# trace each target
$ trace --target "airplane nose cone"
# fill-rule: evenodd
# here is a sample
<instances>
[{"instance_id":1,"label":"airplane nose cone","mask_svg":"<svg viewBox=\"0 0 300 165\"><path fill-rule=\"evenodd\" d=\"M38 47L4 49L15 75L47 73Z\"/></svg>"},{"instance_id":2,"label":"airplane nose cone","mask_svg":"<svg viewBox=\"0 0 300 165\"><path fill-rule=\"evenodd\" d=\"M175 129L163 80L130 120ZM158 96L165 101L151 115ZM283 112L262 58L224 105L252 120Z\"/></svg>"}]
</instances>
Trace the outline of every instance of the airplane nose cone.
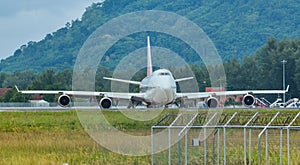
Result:
<instances>
[{"instance_id":1,"label":"airplane nose cone","mask_svg":"<svg viewBox=\"0 0 300 165\"><path fill-rule=\"evenodd\" d=\"M153 96L153 100L155 103L162 104L166 104L168 100L168 96L166 92L164 92L166 91L160 88L157 88L156 91Z\"/></svg>"},{"instance_id":2,"label":"airplane nose cone","mask_svg":"<svg viewBox=\"0 0 300 165\"><path fill-rule=\"evenodd\" d=\"M156 88L152 90L148 93L148 97L149 96L151 97L148 99L152 100L152 103L160 105L164 105L173 101L173 96L174 98L173 94L174 95L172 90L168 89L160 88Z\"/></svg>"}]
</instances>

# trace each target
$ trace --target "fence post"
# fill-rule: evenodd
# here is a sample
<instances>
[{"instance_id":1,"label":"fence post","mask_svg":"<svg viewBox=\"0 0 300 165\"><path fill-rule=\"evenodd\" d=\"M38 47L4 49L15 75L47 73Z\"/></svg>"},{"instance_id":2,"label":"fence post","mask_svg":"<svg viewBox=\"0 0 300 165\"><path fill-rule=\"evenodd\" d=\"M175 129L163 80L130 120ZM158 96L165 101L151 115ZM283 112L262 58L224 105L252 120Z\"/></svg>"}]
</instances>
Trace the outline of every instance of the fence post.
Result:
<instances>
[{"instance_id":1,"label":"fence post","mask_svg":"<svg viewBox=\"0 0 300 165\"><path fill-rule=\"evenodd\" d=\"M185 138L185 165L189 164L188 163L188 132L186 129Z\"/></svg>"},{"instance_id":2,"label":"fence post","mask_svg":"<svg viewBox=\"0 0 300 165\"><path fill-rule=\"evenodd\" d=\"M290 139L289 132L289 128L287 128L287 149L288 161L288 165L290 165Z\"/></svg>"},{"instance_id":3,"label":"fence post","mask_svg":"<svg viewBox=\"0 0 300 165\"><path fill-rule=\"evenodd\" d=\"M223 161L224 165L226 165L226 127L236 115L237 113L236 111L226 123L223 127L224 131L224 163Z\"/></svg>"},{"instance_id":4,"label":"fence post","mask_svg":"<svg viewBox=\"0 0 300 165\"><path fill-rule=\"evenodd\" d=\"M204 164L206 164L206 153L207 155L206 150L206 128L208 125L213 119L217 114L218 113L214 113L214 115L204 124L206 125L203 125L204 136L203 134L204 138L204 143L203 141L204 145ZM201 132L200 134L199 132L199 140L200 138Z\"/></svg>"},{"instance_id":5,"label":"fence post","mask_svg":"<svg viewBox=\"0 0 300 165\"><path fill-rule=\"evenodd\" d=\"M223 152L224 150L223 163L225 165L226 165L226 128L225 127L223 128L224 132L223 130L224 135L222 136L224 136L223 141L224 147Z\"/></svg>"},{"instance_id":6,"label":"fence post","mask_svg":"<svg viewBox=\"0 0 300 165\"><path fill-rule=\"evenodd\" d=\"M251 165L252 158L251 160L252 154L251 156L252 149L251 151L252 143L251 145L252 139L252 130L250 127L249 134L249 165Z\"/></svg>"},{"instance_id":7,"label":"fence post","mask_svg":"<svg viewBox=\"0 0 300 165\"><path fill-rule=\"evenodd\" d=\"M282 127L280 130L280 165L282 165L282 135L283 131L282 133Z\"/></svg>"},{"instance_id":8,"label":"fence post","mask_svg":"<svg viewBox=\"0 0 300 165\"><path fill-rule=\"evenodd\" d=\"M260 156L261 146L260 141L262 134L266 131L269 126L275 119L280 113L281 112L277 112L271 120L264 128L260 133L258 136L258 164L260 164ZM266 161L268 158L267 143L266 144ZM266 134L266 142L267 140L267 132Z\"/></svg>"},{"instance_id":9,"label":"fence post","mask_svg":"<svg viewBox=\"0 0 300 165\"><path fill-rule=\"evenodd\" d=\"M184 126L178 134L177 136L178 138L178 163L179 165L181 161L181 157L180 153L181 155L180 144L180 138L183 132L185 132L185 164L187 164L187 157L188 159L187 152L187 148L188 150L187 146L188 142L187 143L188 139L187 136L188 132L187 128L190 127L190 126L196 118L198 115L198 113L194 114L190 121ZM173 121L172 126L174 123Z\"/></svg>"},{"instance_id":10,"label":"fence post","mask_svg":"<svg viewBox=\"0 0 300 165\"><path fill-rule=\"evenodd\" d=\"M177 141L178 145L178 165L180 165L181 160L181 156L180 153L181 155L180 141L180 136L182 135L178 135L178 143Z\"/></svg>"},{"instance_id":11,"label":"fence post","mask_svg":"<svg viewBox=\"0 0 300 165\"><path fill-rule=\"evenodd\" d=\"M246 128L255 117L257 116L258 112L256 112L244 126L244 164L247 165L246 149L247 148L246 145L247 142L245 141L247 141L246 136L247 138L246 132ZM249 159L251 158L250 156ZM251 143L250 141L249 143Z\"/></svg>"},{"instance_id":12,"label":"fence post","mask_svg":"<svg viewBox=\"0 0 300 165\"><path fill-rule=\"evenodd\" d=\"M204 165L206 165L206 160L207 162L206 158L207 154L206 149L206 127L204 127Z\"/></svg>"},{"instance_id":13,"label":"fence post","mask_svg":"<svg viewBox=\"0 0 300 165\"><path fill-rule=\"evenodd\" d=\"M217 161L218 159L218 165L220 164L220 130L218 127L218 148L217 146L218 150L217 153L218 151L218 156Z\"/></svg>"},{"instance_id":14,"label":"fence post","mask_svg":"<svg viewBox=\"0 0 300 165\"><path fill-rule=\"evenodd\" d=\"M265 146L266 152L266 165L268 165L268 129L266 129L265 133L265 137L266 143L265 141L266 148Z\"/></svg>"},{"instance_id":15,"label":"fence post","mask_svg":"<svg viewBox=\"0 0 300 165\"><path fill-rule=\"evenodd\" d=\"M152 159L151 165L154 165L154 130L152 125L151 130L151 143L152 147L151 145L152 148L151 153L152 151L151 155L151 159Z\"/></svg>"},{"instance_id":16,"label":"fence post","mask_svg":"<svg viewBox=\"0 0 300 165\"><path fill-rule=\"evenodd\" d=\"M168 137L169 139L168 140L169 144L168 148L169 146L168 160L169 158L168 164L171 165L171 128L182 115L182 113L181 113L179 114L178 114L174 121L168 126L168 132L169 130L168 134L169 133Z\"/></svg>"},{"instance_id":17,"label":"fence post","mask_svg":"<svg viewBox=\"0 0 300 165\"><path fill-rule=\"evenodd\" d=\"M287 127L287 147L288 161L288 165L290 165L290 139L289 132L289 128L294 122L298 117L300 114L300 112L299 112L290 123Z\"/></svg>"}]
</instances>

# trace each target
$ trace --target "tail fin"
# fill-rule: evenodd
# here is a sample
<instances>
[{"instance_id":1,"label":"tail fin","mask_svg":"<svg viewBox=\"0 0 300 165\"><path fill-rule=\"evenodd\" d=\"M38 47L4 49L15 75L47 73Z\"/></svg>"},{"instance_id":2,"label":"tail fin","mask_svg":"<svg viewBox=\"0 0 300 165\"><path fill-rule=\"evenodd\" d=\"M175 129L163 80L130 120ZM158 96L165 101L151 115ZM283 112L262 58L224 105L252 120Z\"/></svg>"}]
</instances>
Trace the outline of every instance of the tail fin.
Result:
<instances>
[{"instance_id":1,"label":"tail fin","mask_svg":"<svg viewBox=\"0 0 300 165\"><path fill-rule=\"evenodd\" d=\"M285 91L286 92L290 91L289 90L289 85L288 85Z\"/></svg>"},{"instance_id":2,"label":"tail fin","mask_svg":"<svg viewBox=\"0 0 300 165\"><path fill-rule=\"evenodd\" d=\"M152 68L152 62L151 55L150 42L150 38L151 37L147 36L147 76L151 76L153 71Z\"/></svg>"}]
</instances>

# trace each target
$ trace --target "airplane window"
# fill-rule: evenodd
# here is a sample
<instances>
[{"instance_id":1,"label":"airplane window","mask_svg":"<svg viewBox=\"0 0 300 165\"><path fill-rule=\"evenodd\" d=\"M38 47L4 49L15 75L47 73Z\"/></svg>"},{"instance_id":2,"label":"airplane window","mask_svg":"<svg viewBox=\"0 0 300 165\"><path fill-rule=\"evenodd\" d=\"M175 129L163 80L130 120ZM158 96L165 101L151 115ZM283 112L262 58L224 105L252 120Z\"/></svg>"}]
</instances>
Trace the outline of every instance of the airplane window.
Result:
<instances>
[{"instance_id":1,"label":"airplane window","mask_svg":"<svg viewBox=\"0 0 300 165\"><path fill-rule=\"evenodd\" d=\"M166 72L161 72L163 73L159 73L159 75L170 75L170 73Z\"/></svg>"}]
</instances>

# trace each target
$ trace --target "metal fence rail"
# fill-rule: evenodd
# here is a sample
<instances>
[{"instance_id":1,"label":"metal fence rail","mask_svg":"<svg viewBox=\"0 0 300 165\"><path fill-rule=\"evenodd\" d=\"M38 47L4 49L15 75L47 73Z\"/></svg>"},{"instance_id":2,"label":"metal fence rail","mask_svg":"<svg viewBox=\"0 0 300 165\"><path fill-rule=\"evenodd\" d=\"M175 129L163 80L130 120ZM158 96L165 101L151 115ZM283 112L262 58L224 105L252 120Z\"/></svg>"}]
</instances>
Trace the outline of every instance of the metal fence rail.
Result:
<instances>
[{"instance_id":1,"label":"metal fence rail","mask_svg":"<svg viewBox=\"0 0 300 165\"><path fill-rule=\"evenodd\" d=\"M297 164L297 153L298 155L297 148L300 148L300 139L297 140L300 135L300 123L298 120L300 113L284 113L280 112L274 113L261 113L257 112L250 115L245 113L245 115L237 112L230 115L222 114L216 112L206 122L202 122L203 114L181 114L177 115L176 119L171 123L161 121L156 125L152 126L152 164L165 164L161 162L167 159L169 164L246 164L292 164ZM165 151L156 152L155 146L155 142L161 139L155 139L156 131L160 131L167 128L169 132L168 140L169 144L168 153L168 157L165 157ZM185 117L189 115L190 122L178 124L173 124ZM177 141L171 143L172 134L170 133L173 129L177 136ZM217 115L221 115L219 122L213 125L210 123ZM199 139L199 144L192 144ZM293 141L293 147L290 146L291 140ZM265 157L265 161L262 161L261 157ZM264 135L265 140L261 140ZM292 131L293 136L290 136ZM283 138L286 134L286 139ZM201 137L204 139L200 140Z\"/></svg>"}]
</instances>

